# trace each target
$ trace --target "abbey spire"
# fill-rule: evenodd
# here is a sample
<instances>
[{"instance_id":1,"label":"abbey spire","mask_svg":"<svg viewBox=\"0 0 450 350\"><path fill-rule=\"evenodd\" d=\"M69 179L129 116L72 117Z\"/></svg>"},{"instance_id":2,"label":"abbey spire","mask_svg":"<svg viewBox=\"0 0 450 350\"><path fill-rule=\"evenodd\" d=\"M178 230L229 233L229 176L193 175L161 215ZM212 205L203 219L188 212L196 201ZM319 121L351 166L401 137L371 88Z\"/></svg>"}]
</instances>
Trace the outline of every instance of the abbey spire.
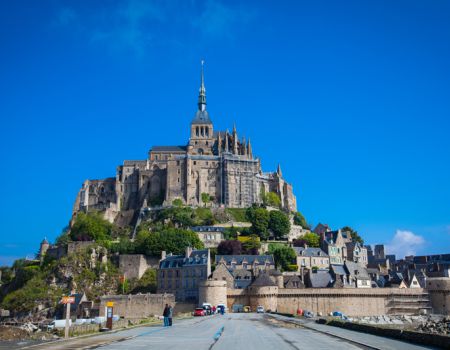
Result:
<instances>
[{"instance_id":1,"label":"abbey spire","mask_svg":"<svg viewBox=\"0 0 450 350\"><path fill-rule=\"evenodd\" d=\"M202 60L201 63L201 83L199 91L198 103L198 107L199 111L205 111L206 109L206 91L204 83L204 60Z\"/></svg>"}]
</instances>

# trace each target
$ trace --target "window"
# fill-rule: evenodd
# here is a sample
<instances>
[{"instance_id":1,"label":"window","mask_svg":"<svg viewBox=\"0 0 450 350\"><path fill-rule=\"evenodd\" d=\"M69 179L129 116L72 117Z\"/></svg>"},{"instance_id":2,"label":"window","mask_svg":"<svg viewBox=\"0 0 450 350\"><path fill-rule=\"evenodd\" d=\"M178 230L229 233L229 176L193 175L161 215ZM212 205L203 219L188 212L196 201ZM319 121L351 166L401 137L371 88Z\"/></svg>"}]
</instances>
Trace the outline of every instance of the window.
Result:
<instances>
[{"instance_id":1,"label":"window","mask_svg":"<svg viewBox=\"0 0 450 350\"><path fill-rule=\"evenodd\" d=\"M155 155L155 160L158 160L158 155Z\"/></svg>"},{"instance_id":2,"label":"window","mask_svg":"<svg viewBox=\"0 0 450 350\"><path fill-rule=\"evenodd\" d=\"M178 183L180 183L180 178L178 177L177 181L178 179Z\"/></svg>"},{"instance_id":3,"label":"window","mask_svg":"<svg viewBox=\"0 0 450 350\"><path fill-rule=\"evenodd\" d=\"M197 162L195 160L193 163L195 164L193 165L197 165Z\"/></svg>"},{"instance_id":4,"label":"window","mask_svg":"<svg viewBox=\"0 0 450 350\"><path fill-rule=\"evenodd\" d=\"M180 161L177 161L177 166L179 166L180 165Z\"/></svg>"}]
</instances>

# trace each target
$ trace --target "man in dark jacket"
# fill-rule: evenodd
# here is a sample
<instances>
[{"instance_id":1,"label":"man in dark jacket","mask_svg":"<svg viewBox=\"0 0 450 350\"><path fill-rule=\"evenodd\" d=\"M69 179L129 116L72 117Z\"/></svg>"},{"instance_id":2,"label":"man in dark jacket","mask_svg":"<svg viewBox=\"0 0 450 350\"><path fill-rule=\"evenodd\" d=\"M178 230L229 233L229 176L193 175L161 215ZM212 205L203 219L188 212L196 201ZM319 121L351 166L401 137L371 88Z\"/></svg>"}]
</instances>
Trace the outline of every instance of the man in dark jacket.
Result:
<instances>
[{"instance_id":1,"label":"man in dark jacket","mask_svg":"<svg viewBox=\"0 0 450 350\"><path fill-rule=\"evenodd\" d=\"M164 322L164 327L170 326L169 325L169 306L170 305L166 304L163 312Z\"/></svg>"}]
</instances>

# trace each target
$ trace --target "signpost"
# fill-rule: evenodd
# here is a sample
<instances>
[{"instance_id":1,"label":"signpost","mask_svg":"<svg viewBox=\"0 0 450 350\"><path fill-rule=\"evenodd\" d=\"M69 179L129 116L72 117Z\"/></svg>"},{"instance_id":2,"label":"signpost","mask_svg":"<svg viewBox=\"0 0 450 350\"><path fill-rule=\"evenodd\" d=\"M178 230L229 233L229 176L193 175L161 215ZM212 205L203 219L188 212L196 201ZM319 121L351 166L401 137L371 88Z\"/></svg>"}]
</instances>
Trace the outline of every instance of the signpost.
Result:
<instances>
[{"instance_id":1,"label":"signpost","mask_svg":"<svg viewBox=\"0 0 450 350\"><path fill-rule=\"evenodd\" d=\"M107 309L106 316L107 316L106 327L111 330L112 330L113 316L113 309L114 303L112 302L107 302L106 305Z\"/></svg>"},{"instance_id":2,"label":"signpost","mask_svg":"<svg viewBox=\"0 0 450 350\"><path fill-rule=\"evenodd\" d=\"M75 302L75 297L71 296L63 296L61 300L61 303L66 305L66 314L65 333L65 339L68 339L69 337L70 317L70 312L71 304L74 304Z\"/></svg>"}]
</instances>

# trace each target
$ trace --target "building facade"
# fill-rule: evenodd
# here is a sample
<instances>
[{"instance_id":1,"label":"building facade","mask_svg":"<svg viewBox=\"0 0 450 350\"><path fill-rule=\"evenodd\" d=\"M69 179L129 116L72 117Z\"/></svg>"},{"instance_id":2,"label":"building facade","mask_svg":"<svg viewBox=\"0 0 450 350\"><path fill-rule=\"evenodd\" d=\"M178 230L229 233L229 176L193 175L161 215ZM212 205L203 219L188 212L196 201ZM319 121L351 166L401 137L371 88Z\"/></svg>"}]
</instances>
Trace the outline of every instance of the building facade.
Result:
<instances>
[{"instance_id":1,"label":"building facade","mask_svg":"<svg viewBox=\"0 0 450 350\"><path fill-rule=\"evenodd\" d=\"M200 283L206 280L211 273L211 262L209 249L203 250L193 250L187 247L185 255L166 255L164 251L159 266L157 278L158 289L158 293L165 293L174 294L176 301L184 301L197 302L199 296L198 292Z\"/></svg>"},{"instance_id":2,"label":"building facade","mask_svg":"<svg viewBox=\"0 0 450 350\"><path fill-rule=\"evenodd\" d=\"M206 107L206 93L202 65L201 80L197 110L189 128L190 137L187 144L179 146L155 146L149 151L147 160L127 160L117 168L116 177L100 180L88 180L83 183L74 206L74 213L91 209L107 211L107 217L113 221L119 211L135 211L148 207L172 204L173 200L180 199L186 204L196 206L203 205L202 194L206 194L213 205L239 208L248 207L255 203L261 203L265 192L274 192L279 196L283 208L290 211L296 211L297 205L292 186L283 179L280 166L276 172L266 173L262 172L260 159L254 156L250 139L240 138L235 126L231 132L215 130L214 126Z\"/></svg>"}]
</instances>

